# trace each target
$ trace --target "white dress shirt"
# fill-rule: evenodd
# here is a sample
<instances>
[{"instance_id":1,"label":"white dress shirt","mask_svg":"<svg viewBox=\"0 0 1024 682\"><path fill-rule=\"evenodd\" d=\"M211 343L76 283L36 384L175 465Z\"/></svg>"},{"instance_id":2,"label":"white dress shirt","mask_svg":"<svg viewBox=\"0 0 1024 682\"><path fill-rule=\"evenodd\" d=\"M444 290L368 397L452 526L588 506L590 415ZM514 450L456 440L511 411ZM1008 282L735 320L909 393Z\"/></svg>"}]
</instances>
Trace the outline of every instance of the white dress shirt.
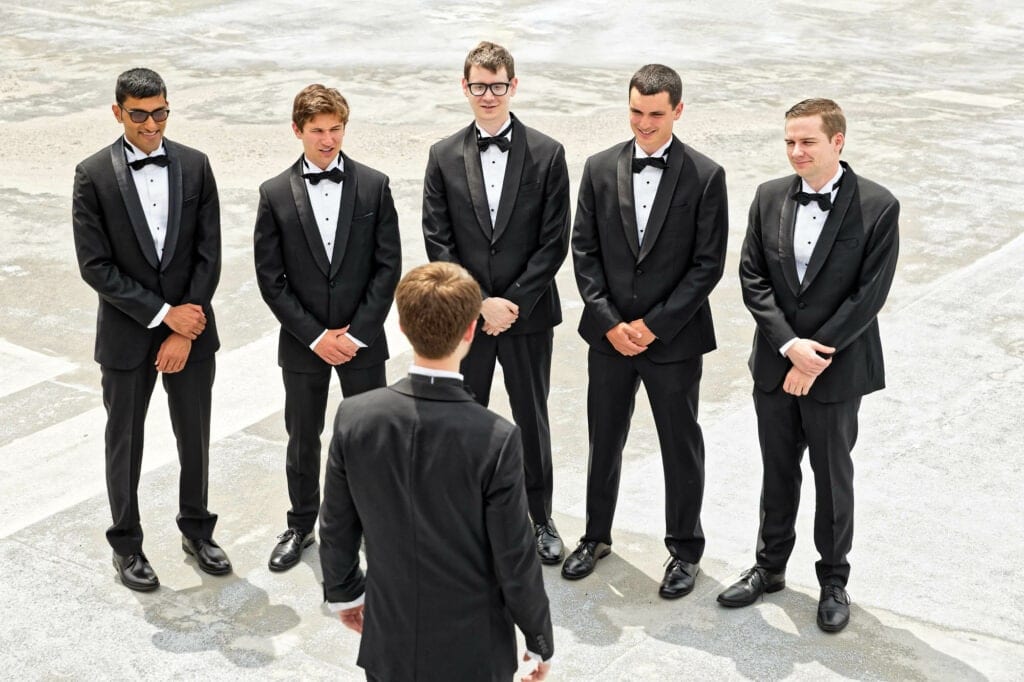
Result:
<instances>
[{"instance_id":1,"label":"white dress shirt","mask_svg":"<svg viewBox=\"0 0 1024 682\"><path fill-rule=\"evenodd\" d=\"M495 224L507 165L508 151L503 151L496 145L491 145L485 150L480 152L480 158L492 228ZM477 124L477 131L480 138L492 137L492 135L481 128ZM511 119L510 117L498 128L499 132L509 126ZM510 141L513 135L510 128L505 135Z\"/></svg>"},{"instance_id":2,"label":"white dress shirt","mask_svg":"<svg viewBox=\"0 0 1024 682\"><path fill-rule=\"evenodd\" d=\"M169 206L169 179L168 168L153 164L149 164L137 170L129 168L143 210L156 252L158 262L162 260L168 222ZM128 163L150 156L154 157L167 155L163 144L149 156L124 139L126 159ZM171 306L166 302L147 326L152 329L161 324Z\"/></svg>"},{"instance_id":3,"label":"white dress shirt","mask_svg":"<svg viewBox=\"0 0 1024 682\"><path fill-rule=\"evenodd\" d=\"M650 213L663 173L663 169L647 166L638 173L633 173L633 185L634 203L638 234L638 242L642 245ZM634 142L634 158L656 157L663 156L667 161L667 150L671 144L671 139L649 156L639 145Z\"/></svg>"}]
</instances>

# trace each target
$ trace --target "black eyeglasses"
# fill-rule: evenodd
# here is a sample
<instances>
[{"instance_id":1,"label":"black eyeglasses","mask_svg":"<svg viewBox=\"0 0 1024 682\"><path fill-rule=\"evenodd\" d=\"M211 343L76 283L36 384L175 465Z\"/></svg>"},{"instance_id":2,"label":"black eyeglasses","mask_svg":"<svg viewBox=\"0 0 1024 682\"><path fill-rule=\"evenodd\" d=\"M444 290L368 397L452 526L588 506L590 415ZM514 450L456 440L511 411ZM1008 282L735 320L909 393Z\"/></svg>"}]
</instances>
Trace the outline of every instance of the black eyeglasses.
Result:
<instances>
[{"instance_id":1,"label":"black eyeglasses","mask_svg":"<svg viewBox=\"0 0 1024 682\"><path fill-rule=\"evenodd\" d=\"M467 87L470 93L475 96L483 96L489 89L494 96L499 97L504 96L508 91L510 86L510 82L497 82L491 83L475 82L473 83L468 83Z\"/></svg>"},{"instance_id":2,"label":"black eyeglasses","mask_svg":"<svg viewBox=\"0 0 1024 682\"><path fill-rule=\"evenodd\" d=\"M138 124L144 123L151 116L153 121L159 123L165 121L168 117L170 112L170 108L161 108L151 111L136 109L129 109L119 106L125 113L127 113L131 121Z\"/></svg>"}]
</instances>

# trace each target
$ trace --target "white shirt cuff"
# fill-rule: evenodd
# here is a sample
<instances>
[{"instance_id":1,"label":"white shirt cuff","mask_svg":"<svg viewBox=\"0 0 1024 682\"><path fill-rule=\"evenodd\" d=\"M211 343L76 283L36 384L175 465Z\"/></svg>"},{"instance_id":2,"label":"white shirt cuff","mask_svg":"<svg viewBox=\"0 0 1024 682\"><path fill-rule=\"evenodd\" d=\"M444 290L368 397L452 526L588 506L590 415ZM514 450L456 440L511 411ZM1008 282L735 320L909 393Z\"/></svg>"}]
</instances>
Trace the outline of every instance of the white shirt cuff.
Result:
<instances>
[{"instance_id":1,"label":"white shirt cuff","mask_svg":"<svg viewBox=\"0 0 1024 682\"><path fill-rule=\"evenodd\" d=\"M357 346L360 348L366 348L367 344L364 343L349 333L346 333L345 336L350 340Z\"/></svg>"},{"instance_id":2,"label":"white shirt cuff","mask_svg":"<svg viewBox=\"0 0 1024 682\"><path fill-rule=\"evenodd\" d=\"M308 347L315 352L315 349L318 344L326 334L328 330L326 328L320 335L315 338L313 342Z\"/></svg>"},{"instance_id":3,"label":"white shirt cuff","mask_svg":"<svg viewBox=\"0 0 1024 682\"><path fill-rule=\"evenodd\" d=\"M363 593L355 600L348 602L328 602L328 607L332 612L336 613L363 605L365 598L365 593Z\"/></svg>"},{"instance_id":4,"label":"white shirt cuff","mask_svg":"<svg viewBox=\"0 0 1024 682\"><path fill-rule=\"evenodd\" d=\"M171 307L168 303L164 303L161 308L153 319L147 327L151 329L156 327L160 325L163 321L166 315Z\"/></svg>"},{"instance_id":5,"label":"white shirt cuff","mask_svg":"<svg viewBox=\"0 0 1024 682\"><path fill-rule=\"evenodd\" d=\"M533 652L526 648L526 655L528 658L529 662L540 663L544 662L549 664L553 661L553 656L549 658L545 661L540 655Z\"/></svg>"},{"instance_id":6,"label":"white shirt cuff","mask_svg":"<svg viewBox=\"0 0 1024 682\"><path fill-rule=\"evenodd\" d=\"M781 355L786 356L786 354L792 345L794 344L799 340L798 337L794 337L785 343L779 350Z\"/></svg>"}]
</instances>

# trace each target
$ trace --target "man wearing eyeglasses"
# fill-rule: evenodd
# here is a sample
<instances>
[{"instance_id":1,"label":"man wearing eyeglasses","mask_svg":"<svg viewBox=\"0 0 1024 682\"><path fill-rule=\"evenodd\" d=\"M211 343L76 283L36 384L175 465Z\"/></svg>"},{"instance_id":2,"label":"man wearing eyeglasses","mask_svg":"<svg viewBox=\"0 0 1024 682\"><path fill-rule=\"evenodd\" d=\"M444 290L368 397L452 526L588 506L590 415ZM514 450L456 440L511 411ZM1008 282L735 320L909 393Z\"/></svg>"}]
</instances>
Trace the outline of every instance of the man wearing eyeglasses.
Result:
<instances>
[{"instance_id":1,"label":"man wearing eyeglasses","mask_svg":"<svg viewBox=\"0 0 1024 682\"><path fill-rule=\"evenodd\" d=\"M427 254L431 261L447 261L463 265L482 286L482 319L469 352L460 365L467 385L482 405L488 405L496 361L501 363L513 418L523 434L525 483L530 515L533 521L538 555L544 564L557 564L563 556L563 543L551 518L553 485L548 400L554 327L563 320L555 277L567 254L570 222L568 174L563 145L524 124L508 110L518 84L512 56L506 48L487 41L479 43L465 58L462 88L475 117L469 126L432 146L425 174L422 221Z\"/></svg>"},{"instance_id":2,"label":"man wearing eyeglasses","mask_svg":"<svg viewBox=\"0 0 1024 682\"><path fill-rule=\"evenodd\" d=\"M150 591L160 583L144 552L137 493L140 476L144 425L148 405L158 374L162 376L181 467L177 523L182 535L182 547L206 574L221 575L233 570L230 561L211 536L218 517L207 509L211 397L218 337L211 301L219 279L221 261L219 199L211 167L206 154L163 138L169 111L164 81L150 69L138 68L123 72L117 80L113 113L124 132L113 144L84 160L76 169L72 206L74 239L81 276L99 295L95 358L101 369L103 400L108 416L105 434L106 479L113 522L105 535L113 550L113 564L122 584L133 590Z\"/></svg>"}]
</instances>

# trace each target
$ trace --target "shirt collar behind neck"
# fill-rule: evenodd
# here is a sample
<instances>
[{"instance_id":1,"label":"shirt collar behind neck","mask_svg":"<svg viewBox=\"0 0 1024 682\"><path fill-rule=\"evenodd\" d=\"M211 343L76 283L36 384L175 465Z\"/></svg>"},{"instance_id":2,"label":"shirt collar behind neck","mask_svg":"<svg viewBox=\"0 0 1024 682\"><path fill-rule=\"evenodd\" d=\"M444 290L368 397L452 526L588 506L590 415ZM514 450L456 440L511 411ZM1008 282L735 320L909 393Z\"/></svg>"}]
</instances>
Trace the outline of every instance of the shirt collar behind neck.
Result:
<instances>
[{"instance_id":1,"label":"shirt collar behind neck","mask_svg":"<svg viewBox=\"0 0 1024 682\"><path fill-rule=\"evenodd\" d=\"M152 154L147 154L143 152L135 146L124 137L122 137L126 155L129 161L131 161L142 158L166 155L166 151L163 139L159 148L155 150Z\"/></svg>"},{"instance_id":2,"label":"shirt collar behind neck","mask_svg":"<svg viewBox=\"0 0 1024 682\"><path fill-rule=\"evenodd\" d=\"M511 122L511 115L505 121L498 129L499 133L508 128L506 135L511 140L512 130L510 127ZM478 136L482 138L492 137L492 135L482 128L478 123L474 122L477 130Z\"/></svg>"},{"instance_id":3,"label":"shirt collar behind neck","mask_svg":"<svg viewBox=\"0 0 1024 682\"><path fill-rule=\"evenodd\" d=\"M462 373L423 367L415 364L411 364L409 370L409 374L440 378L445 378L456 379L462 381L464 378Z\"/></svg>"},{"instance_id":4,"label":"shirt collar behind neck","mask_svg":"<svg viewBox=\"0 0 1024 682\"><path fill-rule=\"evenodd\" d=\"M833 200L838 190L838 182L844 172L844 167L840 164L836 174L832 177L830 181L825 183L822 187L822 194L827 189L832 196ZM817 193L817 191L812 188L806 180L802 180L802 191L809 193Z\"/></svg>"},{"instance_id":5,"label":"shirt collar behind neck","mask_svg":"<svg viewBox=\"0 0 1024 682\"><path fill-rule=\"evenodd\" d=\"M667 156L668 149L671 145L673 140L671 138L666 143L659 148L652 154L648 155L639 145L634 139L634 158L641 158Z\"/></svg>"},{"instance_id":6,"label":"shirt collar behind neck","mask_svg":"<svg viewBox=\"0 0 1024 682\"><path fill-rule=\"evenodd\" d=\"M333 168L336 167L343 171L344 171L344 164L343 157L340 151L335 158L323 171L329 171ZM321 169L316 164L312 162L303 154L303 163L306 172L320 172Z\"/></svg>"}]
</instances>

